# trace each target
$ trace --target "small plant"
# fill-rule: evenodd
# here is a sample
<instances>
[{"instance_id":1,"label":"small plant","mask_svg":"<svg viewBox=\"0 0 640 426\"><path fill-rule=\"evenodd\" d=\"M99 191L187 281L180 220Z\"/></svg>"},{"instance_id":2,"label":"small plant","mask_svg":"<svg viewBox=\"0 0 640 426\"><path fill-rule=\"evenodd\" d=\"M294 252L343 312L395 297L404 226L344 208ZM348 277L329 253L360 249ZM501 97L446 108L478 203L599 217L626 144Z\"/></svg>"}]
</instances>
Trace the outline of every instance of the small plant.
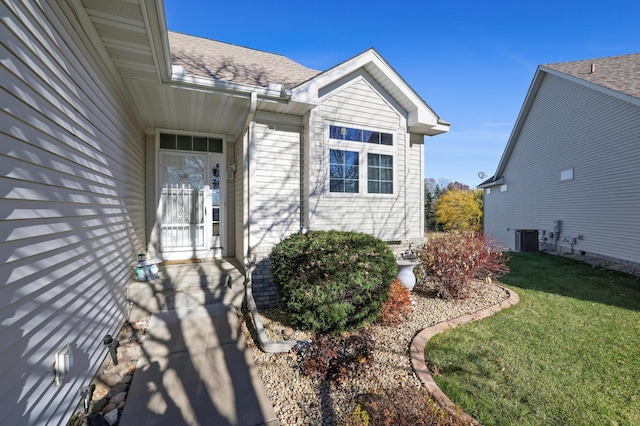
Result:
<instances>
[{"instance_id":1,"label":"small plant","mask_svg":"<svg viewBox=\"0 0 640 426\"><path fill-rule=\"evenodd\" d=\"M299 347L297 353L304 373L316 380L325 380L337 382L341 384L351 375L356 374L369 366L373 363L373 356L374 342L368 332L362 331L358 334L352 334L342 337L323 335L306 347Z\"/></svg>"},{"instance_id":2,"label":"small plant","mask_svg":"<svg viewBox=\"0 0 640 426\"><path fill-rule=\"evenodd\" d=\"M368 425L387 426L443 425L452 426L457 426L462 424L459 420L449 415L420 388L399 389L395 392L387 392L383 395L371 393L361 394L356 397L356 407L349 420L349 426L364 426Z\"/></svg>"},{"instance_id":3,"label":"small plant","mask_svg":"<svg viewBox=\"0 0 640 426\"><path fill-rule=\"evenodd\" d=\"M414 261L418 260L418 255L416 250L411 243L409 246L407 250L403 251L400 255L400 259L403 260L407 260Z\"/></svg>"},{"instance_id":4,"label":"small plant","mask_svg":"<svg viewBox=\"0 0 640 426\"><path fill-rule=\"evenodd\" d=\"M306 235L300 234L292 235L275 246L271 253L272 278L278 289L284 307L289 314L294 325L302 329L315 331L319 333L338 333L376 320L382 303L386 300L390 286L397 272L397 265L390 249L384 242L370 235L352 232L330 231L310 231Z\"/></svg>"},{"instance_id":5,"label":"small plant","mask_svg":"<svg viewBox=\"0 0 640 426\"><path fill-rule=\"evenodd\" d=\"M465 297L471 291L473 281L479 279L490 281L509 272L507 264L509 256L500 246L478 232L468 231L460 233L445 233L433 235L428 241L418 252L421 263L418 267L418 275L432 279L436 286L436 291L440 297L452 299Z\"/></svg>"},{"instance_id":6,"label":"small plant","mask_svg":"<svg viewBox=\"0 0 640 426\"><path fill-rule=\"evenodd\" d=\"M400 324L412 311L412 303L410 298L410 294L407 288L397 278L392 282L389 295L387 299L383 304L380 312L379 323L386 326Z\"/></svg>"}]
</instances>

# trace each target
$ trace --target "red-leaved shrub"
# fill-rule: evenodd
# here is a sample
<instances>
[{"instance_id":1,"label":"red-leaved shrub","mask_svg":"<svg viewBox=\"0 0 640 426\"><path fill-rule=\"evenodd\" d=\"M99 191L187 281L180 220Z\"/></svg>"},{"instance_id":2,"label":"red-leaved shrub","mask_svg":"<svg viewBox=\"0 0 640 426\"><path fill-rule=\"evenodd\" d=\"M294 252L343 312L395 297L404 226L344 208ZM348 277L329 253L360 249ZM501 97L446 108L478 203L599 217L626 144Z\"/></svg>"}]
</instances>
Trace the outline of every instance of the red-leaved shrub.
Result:
<instances>
[{"instance_id":1,"label":"red-leaved shrub","mask_svg":"<svg viewBox=\"0 0 640 426\"><path fill-rule=\"evenodd\" d=\"M294 349L297 353L303 372L313 379L333 381L342 384L349 377L367 368L373 364L373 352L375 344L367 330L360 330L358 334L349 334L341 336L329 335L320 335L317 340L308 345L300 346Z\"/></svg>"},{"instance_id":2,"label":"red-leaved shrub","mask_svg":"<svg viewBox=\"0 0 640 426\"><path fill-rule=\"evenodd\" d=\"M421 274L433 280L438 296L449 299L462 298L471 290L473 281L477 279L490 280L501 276L509 272L507 264L509 258L507 252L499 245L481 233L469 231L460 233L442 233L431 236L426 244L417 250L417 254L420 261L419 269Z\"/></svg>"},{"instance_id":3,"label":"red-leaved shrub","mask_svg":"<svg viewBox=\"0 0 640 426\"><path fill-rule=\"evenodd\" d=\"M407 288L396 278L392 283L387 300L382 305L378 322L383 325L396 325L402 322L412 311L411 304L410 294Z\"/></svg>"}]
</instances>

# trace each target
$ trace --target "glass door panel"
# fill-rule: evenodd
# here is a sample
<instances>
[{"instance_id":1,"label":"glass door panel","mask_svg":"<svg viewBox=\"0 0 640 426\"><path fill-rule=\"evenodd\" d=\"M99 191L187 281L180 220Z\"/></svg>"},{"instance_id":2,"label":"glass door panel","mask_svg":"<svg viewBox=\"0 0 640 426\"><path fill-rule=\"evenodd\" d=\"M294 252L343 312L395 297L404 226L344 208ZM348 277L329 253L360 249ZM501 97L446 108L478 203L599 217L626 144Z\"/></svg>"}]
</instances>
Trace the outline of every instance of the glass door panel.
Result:
<instances>
[{"instance_id":1,"label":"glass door panel","mask_svg":"<svg viewBox=\"0 0 640 426\"><path fill-rule=\"evenodd\" d=\"M188 155L161 153L160 178L161 183L160 204L161 242L163 249L182 249L189 250L206 248L207 240L206 226L208 214L205 207L206 193L208 189L205 184L207 171L206 165L207 161L207 155Z\"/></svg>"}]
</instances>

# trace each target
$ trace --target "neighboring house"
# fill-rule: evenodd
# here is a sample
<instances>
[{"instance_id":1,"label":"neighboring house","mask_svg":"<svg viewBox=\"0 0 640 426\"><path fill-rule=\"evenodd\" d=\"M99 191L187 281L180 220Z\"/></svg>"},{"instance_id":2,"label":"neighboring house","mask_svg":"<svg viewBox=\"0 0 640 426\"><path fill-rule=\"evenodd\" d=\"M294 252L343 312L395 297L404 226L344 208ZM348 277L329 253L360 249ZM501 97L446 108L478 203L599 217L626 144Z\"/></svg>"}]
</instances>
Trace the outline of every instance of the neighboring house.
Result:
<instances>
[{"instance_id":1,"label":"neighboring house","mask_svg":"<svg viewBox=\"0 0 640 426\"><path fill-rule=\"evenodd\" d=\"M510 249L535 250L540 242L540 249L595 255L640 263L640 53L620 56L545 65L538 68L495 175L480 185L485 191L484 205L485 231Z\"/></svg>"},{"instance_id":2,"label":"neighboring house","mask_svg":"<svg viewBox=\"0 0 640 426\"><path fill-rule=\"evenodd\" d=\"M259 303L268 304L277 296L270 283L265 259L273 245L302 228L359 230L402 245L423 238L423 136L446 132L449 128L373 48L323 72L308 69L282 56L166 31L162 0L69 0L54 2L1 2L0 43L1 103L0 134L2 263L0 267L0 424L62 424L80 400L78 388L89 383L106 354L102 338L119 330L128 314L126 294L138 253L167 260L231 256L242 263L249 254L257 263L254 290ZM55 352L69 343L75 363L60 387L53 384L52 365Z\"/></svg>"}]
</instances>

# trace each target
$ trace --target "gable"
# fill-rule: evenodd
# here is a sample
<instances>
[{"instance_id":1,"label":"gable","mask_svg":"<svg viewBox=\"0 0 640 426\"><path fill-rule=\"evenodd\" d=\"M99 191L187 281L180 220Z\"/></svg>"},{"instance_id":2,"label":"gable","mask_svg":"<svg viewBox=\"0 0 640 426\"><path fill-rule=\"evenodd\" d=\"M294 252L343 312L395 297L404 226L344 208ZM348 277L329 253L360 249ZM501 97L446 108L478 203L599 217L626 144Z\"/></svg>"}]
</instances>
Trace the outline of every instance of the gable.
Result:
<instances>
[{"instance_id":1,"label":"gable","mask_svg":"<svg viewBox=\"0 0 640 426\"><path fill-rule=\"evenodd\" d=\"M497 185L509 161L516 143L519 139L523 128L529 119L531 109L538 97L541 87L547 79L560 79L566 82L571 82L575 86L566 86L600 95L599 99L607 99L605 101L589 105L588 110L593 111L602 108L612 99L617 99L628 105L640 106L640 54L625 55L539 66L534 77L495 173L491 178L482 183L479 187L484 188ZM574 120L580 117L576 113L569 119ZM560 96L568 96L566 92ZM575 107L570 102L570 107Z\"/></svg>"},{"instance_id":2,"label":"gable","mask_svg":"<svg viewBox=\"0 0 640 426\"><path fill-rule=\"evenodd\" d=\"M401 125L401 118L405 111L400 111L400 106L393 102L386 93L380 92L381 88L374 88L373 84L364 75L359 74L346 84L327 93L320 100L324 116L338 117L353 124L383 128L398 129Z\"/></svg>"},{"instance_id":3,"label":"gable","mask_svg":"<svg viewBox=\"0 0 640 426\"><path fill-rule=\"evenodd\" d=\"M409 132L432 136L449 131L449 123L441 119L435 113L400 76L374 49L370 49L320 74L292 89L291 94L291 101L306 104L317 105L321 95L326 89L350 74L364 71L399 105L407 114L407 124Z\"/></svg>"}]
</instances>

